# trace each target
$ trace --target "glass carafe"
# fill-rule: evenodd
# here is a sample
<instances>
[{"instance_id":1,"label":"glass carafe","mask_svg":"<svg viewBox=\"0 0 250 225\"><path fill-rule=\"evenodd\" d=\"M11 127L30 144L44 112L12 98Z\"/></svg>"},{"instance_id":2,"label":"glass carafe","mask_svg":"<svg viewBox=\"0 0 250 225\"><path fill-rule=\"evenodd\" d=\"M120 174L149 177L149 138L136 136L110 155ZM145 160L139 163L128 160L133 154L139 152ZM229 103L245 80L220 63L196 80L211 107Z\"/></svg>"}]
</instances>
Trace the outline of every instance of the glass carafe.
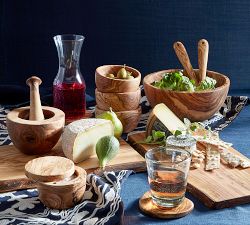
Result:
<instances>
[{"instance_id":1,"label":"glass carafe","mask_svg":"<svg viewBox=\"0 0 250 225\"><path fill-rule=\"evenodd\" d=\"M59 69L56 77L53 83L53 101L54 107L61 109L65 112L66 121L71 121L82 118L84 117L86 110L86 104L85 95L86 85L83 77L80 71L79 66L79 62L81 49L84 38L82 35L58 35L54 37L54 40L57 48L59 61Z\"/></svg>"}]
</instances>

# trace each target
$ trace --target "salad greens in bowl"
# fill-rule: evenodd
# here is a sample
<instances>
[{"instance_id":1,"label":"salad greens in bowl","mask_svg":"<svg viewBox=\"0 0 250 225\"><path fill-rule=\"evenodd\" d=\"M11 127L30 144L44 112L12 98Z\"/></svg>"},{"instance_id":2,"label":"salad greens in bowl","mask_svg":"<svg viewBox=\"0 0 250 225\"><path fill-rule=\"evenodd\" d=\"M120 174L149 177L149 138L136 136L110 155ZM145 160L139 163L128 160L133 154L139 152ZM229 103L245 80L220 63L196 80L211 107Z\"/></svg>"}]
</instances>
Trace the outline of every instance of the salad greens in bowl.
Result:
<instances>
[{"instance_id":1,"label":"salad greens in bowl","mask_svg":"<svg viewBox=\"0 0 250 225\"><path fill-rule=\"evenodd\" d=\"M230 81L228 77L220 73L207 70L207 74L206 79L199 84L197 84L186 76L183 75L181 69L169 69L152 73L144 77L143 82L145 94L152 108L157 104L162 103L167 105L169 109L181 119L187 118L191 121L203 121L212 117L222 106L227 96L230 84ZM198 69L194 71L198 74Z\"/></svg>"},{"instance_id":2,"label":"salad greens in bowl","mask_svg":"<svg viewBox=\"0 0 250 225\"><path fill-rule=\"evenodd\" d=\"M187 91L192 92L196 91L209 90L214 89L217 82L216 80L212 78L207 76L205 80L204 80L198 85L196 85L195 81L190 79L186 76L183 75L182 71L173 71L175 72L170 72L163 74L162 79L158 81L154 81L152 84L153 86L164 89L178 91Z\"/></svg>"}]
</instances>

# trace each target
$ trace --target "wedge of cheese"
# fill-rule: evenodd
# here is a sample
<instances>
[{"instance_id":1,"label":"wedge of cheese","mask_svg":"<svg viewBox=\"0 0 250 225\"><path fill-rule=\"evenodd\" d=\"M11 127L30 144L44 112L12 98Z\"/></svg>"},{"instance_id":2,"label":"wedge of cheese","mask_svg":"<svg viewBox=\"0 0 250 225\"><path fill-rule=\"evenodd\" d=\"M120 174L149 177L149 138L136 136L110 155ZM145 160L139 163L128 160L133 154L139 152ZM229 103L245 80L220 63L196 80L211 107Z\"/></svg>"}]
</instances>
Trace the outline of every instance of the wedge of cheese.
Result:
<instances>
[{"instance_id":1,"label":"wedge of cheese","mask_svg":"<svg viewBox=\"0 0 250 225\"><path fill-rule=\"evenodd\" d=\"M164 131L166 134L166 136L172 135L177 130L184 129L185 131L186 127L185 124L165 105L166 104L161 103L159 104L157 104L153 109L149 117L147 124L146 134L147 136L151 135L152 131L153 130L157 130Z\"/></svg>"},{"instance_id":2,"label":"wedge of cheese","mask_svg":"<svg viewBox=\"0 0 250 225\"><path fill-rule=\"evenodd\" d=\"M112 122L108 120L91 118L89 119L83 119L73 122L66 126L62 136L62 148L64 153L66 157L72 160L76 163L80 162L88 158L95 153L95 147L98 140L102 137L108 135L114 135L114 130Z\"/></svg>"}]
</instances>

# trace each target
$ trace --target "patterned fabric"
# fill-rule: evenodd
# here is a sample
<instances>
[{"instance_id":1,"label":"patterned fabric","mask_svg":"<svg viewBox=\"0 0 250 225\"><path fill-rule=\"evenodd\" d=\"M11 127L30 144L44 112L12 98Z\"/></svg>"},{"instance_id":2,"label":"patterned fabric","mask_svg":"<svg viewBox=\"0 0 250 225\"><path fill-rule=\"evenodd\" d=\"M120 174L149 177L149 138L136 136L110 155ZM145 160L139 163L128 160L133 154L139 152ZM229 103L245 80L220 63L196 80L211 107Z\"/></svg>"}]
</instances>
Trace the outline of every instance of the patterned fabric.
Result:
<instances>
[{"instance_id":1,"label":"patterned fabric","mask_svg":"<svg viewBox=\"0 0 250 225\"><path fill-rule=\"evenodd\" d=\"M23 224L23 225L45 224L57 225L66 224L99 225L108 224L112 225L119 224L122 219L123 211L123 204L119 195L121 184L129 174L132 172L124 170L119 172L107 172L101 177L93 174L87 175L87 185L83 201L79 204L72 208L67 210L56 210L45 207L38 199L38 193L36 189L22 191L18 191L0 194L0 225L11 224Z\"/></svg>"}]
</instances>

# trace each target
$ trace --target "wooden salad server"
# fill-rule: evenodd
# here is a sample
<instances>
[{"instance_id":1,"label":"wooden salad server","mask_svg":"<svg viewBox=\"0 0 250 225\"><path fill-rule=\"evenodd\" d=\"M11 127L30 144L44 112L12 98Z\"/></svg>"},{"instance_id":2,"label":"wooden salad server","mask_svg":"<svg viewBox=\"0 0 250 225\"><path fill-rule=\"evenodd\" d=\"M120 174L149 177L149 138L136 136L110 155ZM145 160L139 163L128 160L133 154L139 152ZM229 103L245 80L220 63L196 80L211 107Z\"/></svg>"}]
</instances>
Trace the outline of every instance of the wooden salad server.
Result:
<instances>
[{"instance_id":1,"label":"wooden salad server","mask_svg":"<svg viewBox=\"0 0 250 225\"><path fill-rule=\"evenodd\" d=\"M30 87L30 109L29 120L41 121L44 120L44 116L41 104L39 90L39 86L42 82L40 78L35 76L33 76L26 80L26 84Z\"/></svg>"},{"instance_id":2,"label":"wooden salad server","mask_svg":"<svg viewBox=\"0 0 250 225\"><path fill-rule=\"evenodd\" d=\"M207 67L208 59L209 45L207 40L203 39L201 39L198 43L198 59L199 71L197 75L197 79L198 83L202 82L206 77Z\"/></svg>"},{"instance_id":3,"label":"wooden salad server","mask_svg":"<svg viewBox=\"0 0 250 225\"><path fill-rule=\"evenodd\" d=\"M197 81L195 72L194 71L192 66L187 52L184 46L180 41L174 43L173 47L178 58L184 69L184 74L188 76L191 79L195 81Z\"/></svg>"}]
</instances>

